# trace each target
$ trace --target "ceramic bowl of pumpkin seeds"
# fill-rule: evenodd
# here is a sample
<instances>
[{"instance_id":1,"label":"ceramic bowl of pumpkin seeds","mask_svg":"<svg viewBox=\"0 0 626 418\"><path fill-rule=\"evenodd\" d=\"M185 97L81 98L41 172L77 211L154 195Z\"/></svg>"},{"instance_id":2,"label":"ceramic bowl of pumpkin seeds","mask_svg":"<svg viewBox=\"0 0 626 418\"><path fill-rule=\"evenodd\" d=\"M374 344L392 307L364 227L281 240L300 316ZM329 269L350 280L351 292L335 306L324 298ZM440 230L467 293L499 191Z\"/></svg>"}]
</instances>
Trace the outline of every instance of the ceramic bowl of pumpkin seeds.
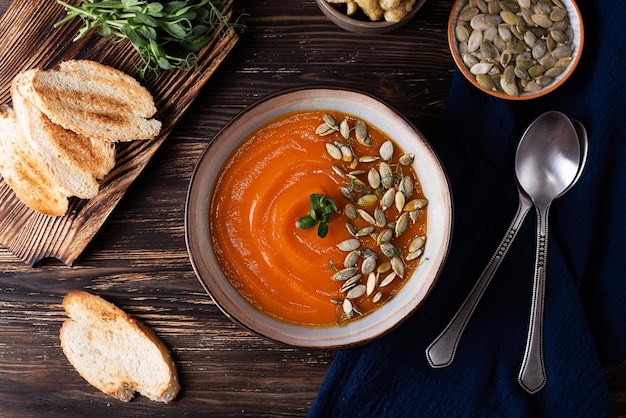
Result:
<instances>
[{"instance_id":1,"label":"ceramic bowl of pumpkin seeds","mask_svg":"<svg viewBox=\"0 0 626 418\"><path fill-rule=\"evenodd\" d=\"M452 9L448 24L448 40L451 53L458 68L471 84L489 95L508 100L528 100L546 95L565 83L575 69L581 57L584 41L584 30L580 12L574 0L457 0Z\"/></svg>"}]
</instances>

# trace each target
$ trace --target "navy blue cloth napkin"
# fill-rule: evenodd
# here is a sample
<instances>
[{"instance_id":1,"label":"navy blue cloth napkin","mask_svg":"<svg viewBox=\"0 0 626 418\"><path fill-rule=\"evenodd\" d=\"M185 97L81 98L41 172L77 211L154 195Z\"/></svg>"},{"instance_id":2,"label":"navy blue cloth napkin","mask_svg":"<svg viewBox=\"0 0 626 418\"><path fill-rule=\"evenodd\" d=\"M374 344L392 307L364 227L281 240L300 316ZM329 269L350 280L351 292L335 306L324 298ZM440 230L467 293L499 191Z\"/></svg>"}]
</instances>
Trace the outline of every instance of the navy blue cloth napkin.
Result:
<instances>
[{"instance_id":1,"label":"navy blue cloth napkin","mask_svg":"<svg viewBox=\"0 0 626 418\"><path fill-rule=\"evenodd\" d=\"M455 212L453 241L446 266L431 294L411 317L392 332L367 345L338 352L310 412L310 417L443 417L466 416L510 417L593 417L612 416L603 367L618 358L626 349L626 35L626 4L625 0L579 1L585 25L585 42L582 60L573 75L563 86L545 97L525 102L502 101L477 91L456 72L452 82L440 137L430 138L449 175L453 193ZM514 154L522 133L536 117L548 110L557 110L584 123L589 133L589 154L586 169L578 184L551 206L548 250L545 325L545 358L548 380L544 389L531 396L519 386L517 379L524 350L530 309L536 240L536 221L533 208L469 323L461 341L454 362L447 368L433 369L427 364L425 349L447 324L472 288L510 224L517 207L514 167Z\"/></svg>"}]
</instances>

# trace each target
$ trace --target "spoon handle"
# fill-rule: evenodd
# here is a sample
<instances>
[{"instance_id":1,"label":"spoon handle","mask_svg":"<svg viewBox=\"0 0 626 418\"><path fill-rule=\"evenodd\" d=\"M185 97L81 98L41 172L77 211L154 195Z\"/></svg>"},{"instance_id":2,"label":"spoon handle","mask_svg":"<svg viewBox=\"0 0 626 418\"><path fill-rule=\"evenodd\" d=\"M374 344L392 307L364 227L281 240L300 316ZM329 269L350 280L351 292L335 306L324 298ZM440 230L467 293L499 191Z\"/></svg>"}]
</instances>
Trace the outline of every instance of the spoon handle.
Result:
<instances>
[{"instance_id":1,"label":"spoon handle","mask_svg":"<svg viewBox=\"0 0 626 418\"><path fill-rule=\"evenodd\" d=\"M484 292L509 249L521 225L532 205L531 201L524 192L519 191L519 205L515 216L498 247L471 291L451 321L438 337L432 342L426 350L426 357L431 367L436 368L446 367L452 363L462 334Z\"/></svg>"},{"instance_id":2,"label":"spoon handle","mask_svg":"<svg viewBox=\"0 0 626 418\"><path fill-rule=\"evenodd\" d=\"M524 357L518 379L520 385L531 394L538 392L545 386L547 379L543 354L543 325L545 292L548 236L548 219L549 205L544 208L537 208L538 221L537 230L537 246L530 321Z\"/></svg>"}]
</instances>

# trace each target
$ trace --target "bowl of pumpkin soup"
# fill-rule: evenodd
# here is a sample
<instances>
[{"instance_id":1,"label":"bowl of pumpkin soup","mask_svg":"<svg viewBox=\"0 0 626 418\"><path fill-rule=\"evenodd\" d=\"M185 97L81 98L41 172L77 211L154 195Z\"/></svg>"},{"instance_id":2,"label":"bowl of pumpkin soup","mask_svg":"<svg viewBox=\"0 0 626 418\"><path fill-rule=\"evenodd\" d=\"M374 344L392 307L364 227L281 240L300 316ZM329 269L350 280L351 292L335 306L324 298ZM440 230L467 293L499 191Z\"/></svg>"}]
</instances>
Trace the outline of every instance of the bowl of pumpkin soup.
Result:
<instances>
[{"instance_id":1,"label":"bowl of pumpkin soup","mask_svg":"<svg viewBox=\"0 0 626 418\"><path fill-rule=\"evenodd\" d=\"M293 346L316 348L341 348L368 342L386 333L415 311L431 290L445 262L451 237L452 201L445 171L427 140L416 127L382 101L359 91L333 88L305 88L279 92L248 107L222 129L204 151L193 172L187 196L185 229L187 248L195 274L216 305L234 322L270 340Z\"/></svg>"}]
</instances>

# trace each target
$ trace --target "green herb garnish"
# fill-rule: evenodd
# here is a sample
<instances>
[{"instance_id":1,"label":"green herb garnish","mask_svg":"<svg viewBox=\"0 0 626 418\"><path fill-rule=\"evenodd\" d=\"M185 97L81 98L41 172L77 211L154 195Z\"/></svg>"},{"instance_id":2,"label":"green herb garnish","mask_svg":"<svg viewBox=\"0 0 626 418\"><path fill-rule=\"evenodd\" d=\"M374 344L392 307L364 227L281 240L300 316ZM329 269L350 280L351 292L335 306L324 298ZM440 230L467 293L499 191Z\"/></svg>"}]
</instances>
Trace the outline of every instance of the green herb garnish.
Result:
<instances>
[{"instance_id":1,"label":"green herb garnish","mask_svg":"<svg viewBox=\"0 0 626 418\"><path fill-rule=\"evenodd\" d=\"M324 238L328 232L328 225L331 221L332 217L332 213L337 212L337 208L336 204L332 198L319 194L310 194L310 202L311 208L308 215L300 218L296 224L299 229L308 229L318 224L317 234L320 238Z\"/></svg>"},{"instance_id":2,"label":"green herb garnish","mask_svg":"<svg viewBox=\"0 0 626 418\"><path fill-rule=\"evenodd\" d=\"M73 41L80 39L94 28L100 36L110 37L115 41L129 40L142 59L144 65L140 69L142 77L149 70L159 73L161 70L186 69L196 65L197 58L196 54L212 40L208 30L213 29L220 35L225 34L231 27L242 31L246 25L238 20L232 23L228 22L228 17L222 14L223 2L219 0L152 2L144 0L84 0L81 6L71 5L61 0L57 0L66 10L68 15L54 25L55 28L79 16L85 24Z\"/></svg>"}]
</instances>

